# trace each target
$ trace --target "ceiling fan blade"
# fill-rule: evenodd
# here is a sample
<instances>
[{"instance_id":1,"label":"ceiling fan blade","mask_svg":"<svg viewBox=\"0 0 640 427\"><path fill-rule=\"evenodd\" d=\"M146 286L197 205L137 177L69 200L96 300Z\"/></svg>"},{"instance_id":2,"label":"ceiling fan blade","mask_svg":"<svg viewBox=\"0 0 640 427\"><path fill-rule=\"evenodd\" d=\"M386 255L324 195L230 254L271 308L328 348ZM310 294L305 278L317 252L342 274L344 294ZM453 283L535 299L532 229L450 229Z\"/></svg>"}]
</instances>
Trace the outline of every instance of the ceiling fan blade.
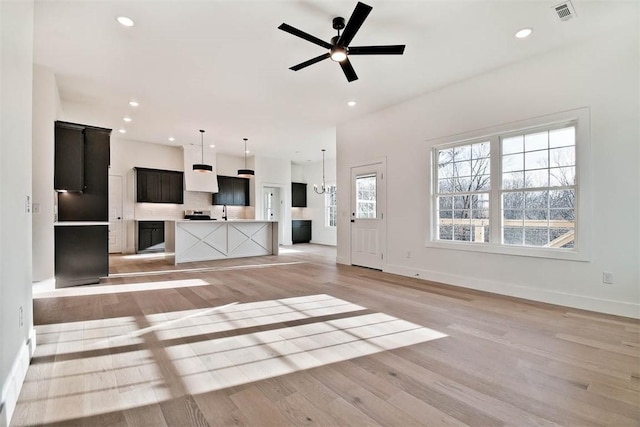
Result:
<instances>
[{"instance_id":1,"label":"ceiling fan blade","mask_svg":"<svg viewBox=\"0 0 640 427\"><path fill-rule=\"evenodd\" d=\"M351 41L358 31L372 9L372 7L360 2L358 2L349 20L344 29L344 30L337 43L339 45L348 46Z\"/></svg>"},{"instance_id":2,"label":"ceiling fan blade","mask_svg":"<svg viewBox=\"0 0 640 427\"><path fill-rule=\"evenodd\" d=\"M328 52L324 54L304 62L291 67L290 66L290 70L297 71L311 65L321 61L330 57L330 53Z\"/></svg>"},{"instance_id":3,"label":"ceiling fan blade","mask_svg":"<svg viewBox=\"0 0 640 427\"><path fill-rule=\"evenodd\" d=\"M351 63L348 58L343 61L339 62L340 65L348 81L350 82L358 79L358 77Z\"/></svg>"},{"instance_id":4,"label":"ceiling fan blade","mask_svg":"<svg viewBox=\"0 0 640 427\"><path fill-rule=\"evenodd\" d=\"M283 23L277 28L286 32L320 46L327 49L331 49L332 45L329 43L307 33L291 26L285 23Z\"/></svg>"},{"instance_id":5,"label":"ceiling fan blade","mask_svg":"<svg viewBox=\"0 0 640 427\"><path fill-rule=\"evenodd\" d=\"M387 45L383 46L369 46L349 47L349 55L402 55L405 49L405 45Z\"/></svg>"}]
</instances>

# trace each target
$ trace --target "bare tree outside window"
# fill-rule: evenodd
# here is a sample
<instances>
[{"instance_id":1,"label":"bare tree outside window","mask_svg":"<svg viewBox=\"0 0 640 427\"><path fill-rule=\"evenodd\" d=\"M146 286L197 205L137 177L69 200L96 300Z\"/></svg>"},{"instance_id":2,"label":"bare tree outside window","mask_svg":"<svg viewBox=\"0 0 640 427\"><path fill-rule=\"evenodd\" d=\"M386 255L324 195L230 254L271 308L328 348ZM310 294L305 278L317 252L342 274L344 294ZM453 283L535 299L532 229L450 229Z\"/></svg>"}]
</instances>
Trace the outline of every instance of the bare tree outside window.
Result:
<instances>
[{"instance_id":1,"label":"bare tree outside window","mask_svg":"<svg viewBox=\"0 0 640 427\"><path fill-rule=\"evenodd\" d=\"M373 175L356 176L356 219L373 219L377 218L377 209L376 205L377 199L377 177L374 173Z\"/></svg>"},{"instance_id":2,"label":"bare tree outside window","mask_svg":"<svg viewBox=\"0 0 640 427\"><path fill-rule=\"evenodd\" d=\"M337 227L337 193L335 185L331 185L327 187L327 191L325 194L326 223L326 226L331 227Z\"/></svg>"},{"instance_id":3,"label":"bare tree outside window","mask_svg":"<svg viewBox=\"0 0 640 427\"><path fill-rule=\"evenodd\" d=\"M443 240L474 242L489 242L489 201L490 179L490 143L486 141L438 150L437 188L438 224L438 239Z\"/></svg>"}]
</instances>

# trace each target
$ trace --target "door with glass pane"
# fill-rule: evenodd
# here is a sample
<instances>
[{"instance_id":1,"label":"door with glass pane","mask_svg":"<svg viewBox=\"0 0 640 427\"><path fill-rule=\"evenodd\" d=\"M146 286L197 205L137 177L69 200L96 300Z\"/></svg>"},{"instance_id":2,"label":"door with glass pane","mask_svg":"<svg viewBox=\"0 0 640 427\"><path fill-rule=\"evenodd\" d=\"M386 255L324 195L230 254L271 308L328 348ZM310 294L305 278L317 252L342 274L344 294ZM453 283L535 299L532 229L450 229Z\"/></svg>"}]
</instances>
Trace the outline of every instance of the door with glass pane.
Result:
<instances>
[{"instance_id":1,"label":"door with glass pane","mask_svg":"<svg viewBox=\"0 0 640 427\"><path fill-rule=\"evenodd\" d=\"M385 202L384 167L383 162L369 165L351 168L352 191L351 204L351 264L376 269L382 269L385 238L384 230L385 224L384 220Z\"/></svg>"}]
</instances>

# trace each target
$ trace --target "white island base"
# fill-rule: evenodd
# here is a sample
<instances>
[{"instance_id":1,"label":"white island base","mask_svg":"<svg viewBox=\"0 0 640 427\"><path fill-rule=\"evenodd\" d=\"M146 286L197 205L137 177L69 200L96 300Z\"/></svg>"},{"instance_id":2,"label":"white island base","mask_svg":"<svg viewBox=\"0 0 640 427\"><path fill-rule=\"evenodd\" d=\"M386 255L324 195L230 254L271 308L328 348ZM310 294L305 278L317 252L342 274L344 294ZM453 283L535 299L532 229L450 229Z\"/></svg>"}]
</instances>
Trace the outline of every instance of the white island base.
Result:
<instances>
[{"instance_id":1,"label":"white island base","mask_svg":"<svg viewBox=\"0 0 640 427\"><path fill-rule=\"evenodd\" d=\"M278 221L248 220L232 220L228 221L208 220L178 220L178 221L165 221L165 247L167 251L175 253L175 264L190 262L267 255L278 255L279 248L278 235Z\"/></svg>"}]
</instances>

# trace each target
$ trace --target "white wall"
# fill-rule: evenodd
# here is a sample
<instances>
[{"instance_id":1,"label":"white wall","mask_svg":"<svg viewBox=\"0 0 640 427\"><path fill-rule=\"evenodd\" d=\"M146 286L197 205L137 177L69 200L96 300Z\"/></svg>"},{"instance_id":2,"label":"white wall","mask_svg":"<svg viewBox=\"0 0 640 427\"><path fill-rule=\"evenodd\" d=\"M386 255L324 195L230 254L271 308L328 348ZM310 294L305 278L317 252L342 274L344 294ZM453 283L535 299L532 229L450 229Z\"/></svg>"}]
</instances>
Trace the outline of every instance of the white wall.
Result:
<instances>
[{"instance_id":1,"label":"white wall","mask_svg":"<svg viewBox=\"0 0 640 427\"><path fill-rule=\"evenodd\" d=\"M32 193L31 159L32 133L33 19L33 2L25 0L20 2L0 1L0 382L2 386L0 398L0 425L6 425L13 412L29 361L35 338L33 334L33 318L31 285L32 279L32 239L31 214L26 211L25 202Z\"/></svg>"},{"instance_id":2,"label":"white wall","mask_svg":"<svg viewBox=\"0 0 640 427\"><path fill-rule=\"evenodd\" d=\"M572 47L547 53L453 85L338 127L337 140L339 189L349 189L349 166L360 162L383 157L387 158L387 226L386 271L468 287L609 313L640 318L639 240L639 130L639 29L637 24ZM594 164L591 188L584 188L592 204L591 255L589 263L440 249L425 247L429 224L429 140L573 109L589 106L591 113L591 154ZM349 264L350 254L349 191L339 191L338 261ZM615 285L602 285L602 271L614 272ZM409 250L413 255L410 259L405 256Z\"/></svg>"},{"instance_id":3,"label":"white wall","mask_svg":"<svg viewBox=\"0 0 640 427\"><path fill-rule=\"evenodd\" d=\"M292 245L291 232L291 162L289 159L281 159L258 156L252 158L254 164L255 176L252 180L255 190L251 193L255 194L255 212L256 218L264 219L262 195L264 187L275 187L280 188L282 220L279 227L280 237L280 244L288 245Z\"/></svg>"},{"instance_id":4,"label":"white wall","mask_svg":"<svg viewBox=\"0 0 640 427\"><path fill-rule=\"evenodd\" d=\"M54 222L55 218L54 207L55 203L54 180L54 122L61 117L61 105L55 76L52 70L35 64L33 74L33 119L32 123L33 137L33 153L32 160L33 181L32 185L33 205L32 225L33 233L33 281L43 281L54 278Z\"/></svg>"},{"instance_id":5,"label":"white wall","mask_svg":"<svg viewBox=\"0 0 640 427\"><path fill-rule=\"evenodd\" d=\"M325 215L325 194L319 195L314 191L313 186L315 184L321 187L323 177L322 166L322 161L310 162L304 165L304 176L307 183L307 208L304 208L305 212L305 219L312 219L312 243L336 246L337 242L337 232L336 227L327 227ZM335 159L325 159L325 179L326 185L336 185L336 163Z\"/></svg>"}]
</instances>

